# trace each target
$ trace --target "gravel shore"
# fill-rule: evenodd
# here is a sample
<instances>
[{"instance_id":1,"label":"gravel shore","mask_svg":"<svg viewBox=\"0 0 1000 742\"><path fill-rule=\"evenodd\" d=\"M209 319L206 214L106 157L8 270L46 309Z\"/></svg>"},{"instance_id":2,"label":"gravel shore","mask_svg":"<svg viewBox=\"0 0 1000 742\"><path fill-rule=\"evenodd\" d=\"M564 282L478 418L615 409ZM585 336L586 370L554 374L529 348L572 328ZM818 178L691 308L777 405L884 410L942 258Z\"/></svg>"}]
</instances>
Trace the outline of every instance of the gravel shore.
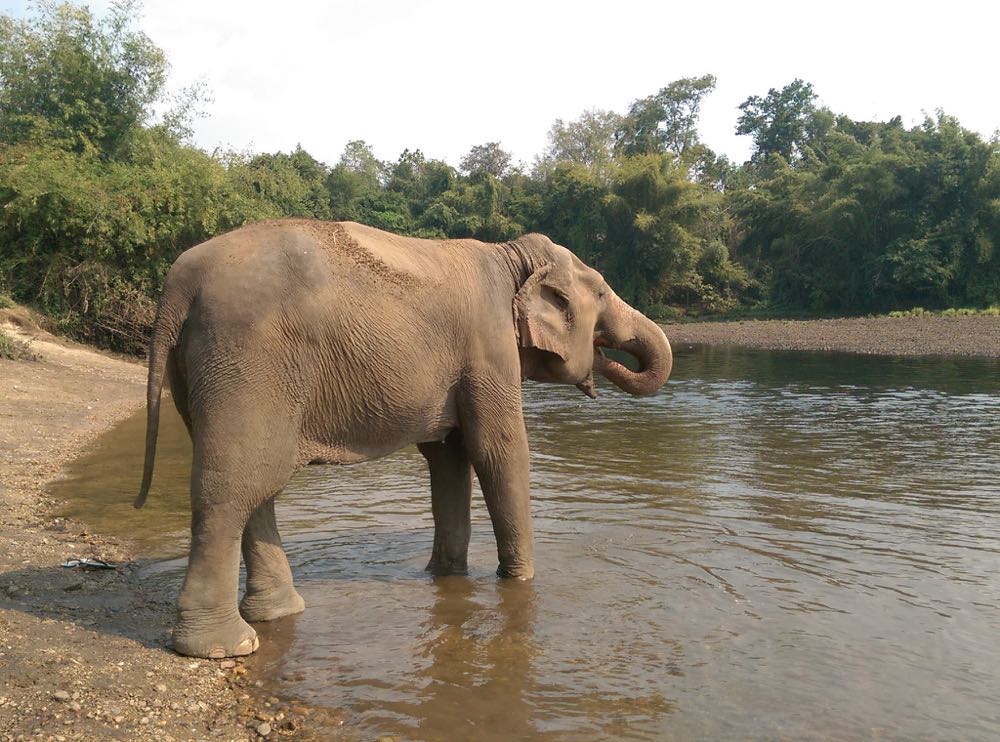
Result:
<instances>
[{"instance_id":1,"label":"gravel shore","mask_svg":"<svg viewBox=\"0 0 1000 742\"><path fill-rule=\"evenodd\" d=\"M1000 316L919 316L893 318L886 317L796 321L784 320L705 322L661 325L673 345L688 344L728 345L775 350L836 351L880 355L914 356L923 355L986 357L1000 358Z\"/></svg>"}]
</instances>

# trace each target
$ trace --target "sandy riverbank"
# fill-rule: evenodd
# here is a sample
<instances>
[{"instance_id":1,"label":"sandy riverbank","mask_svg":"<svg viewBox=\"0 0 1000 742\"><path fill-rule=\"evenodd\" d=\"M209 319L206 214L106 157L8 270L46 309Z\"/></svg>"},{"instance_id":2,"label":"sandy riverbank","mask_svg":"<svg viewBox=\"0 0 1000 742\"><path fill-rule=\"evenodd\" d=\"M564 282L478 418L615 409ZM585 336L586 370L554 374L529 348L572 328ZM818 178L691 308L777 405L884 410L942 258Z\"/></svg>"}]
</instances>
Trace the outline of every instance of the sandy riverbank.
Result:
<instances>
[{"instance_id":1,"label":"sandy riverbank","mask_svg":"<svg viewBox=\"0 0 1000 742\"><path fill-rule=\"evenodd\" d=\"M732 345L762 349L838 351L880 355L938 355L1000 358L1000 316L919 316L894 318L884 317L797 321L786 320L707 322L661 325L674 346L685 344Z\"/></svg>"},{"instance_id":2,"label":"sandy riverbank","mask_svg":"<svg viewBox=\"0 0 1000 742\"><path fill-rule=\"evenodd\" d=\"M144 404L145 367L57 339L30 326L11 322L28 317L20 310L0 310L0 328L29 342L37 361L0 361L0 688L0 740L259 740L257 729L266 721L271 729L268 738L288 735L303 725L292 709L281 709L276 699L259 698L243 661L217 662L180 657L167 648L174 607L174 591L138 578L140 565L128 544L89 531L85 524L56 517L58 504L45 495L46 484L93 438ZM97 557L121 565L116 570L84 571L59 566L70 557Z\"/></svg>"}]
</instances>

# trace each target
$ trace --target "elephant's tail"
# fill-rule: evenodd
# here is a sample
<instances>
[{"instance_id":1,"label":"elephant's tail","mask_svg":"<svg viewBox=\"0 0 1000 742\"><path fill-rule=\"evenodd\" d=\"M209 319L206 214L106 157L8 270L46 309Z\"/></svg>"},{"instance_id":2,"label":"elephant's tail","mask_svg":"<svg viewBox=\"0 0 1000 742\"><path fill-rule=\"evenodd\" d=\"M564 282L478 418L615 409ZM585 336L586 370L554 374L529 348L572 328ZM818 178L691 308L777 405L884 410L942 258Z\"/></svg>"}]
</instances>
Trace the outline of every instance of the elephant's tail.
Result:
<instances>
[{"instance_id":1,"label":"elephant's tail","mask_svg":"<svg viewBox=\"0 0 1000 742\"><path fill-rule=\"evenodd\" d=\"M172 288L169 274L158 306L148 353L147 406L147 423L143 477L139 493L134 503L135 508L142 508L147 498L152 479L157 441L161 395L165 374L167 359L171 350L175 347L191 304L191 298L186 292Z\"/></svg>"}]
</instances>

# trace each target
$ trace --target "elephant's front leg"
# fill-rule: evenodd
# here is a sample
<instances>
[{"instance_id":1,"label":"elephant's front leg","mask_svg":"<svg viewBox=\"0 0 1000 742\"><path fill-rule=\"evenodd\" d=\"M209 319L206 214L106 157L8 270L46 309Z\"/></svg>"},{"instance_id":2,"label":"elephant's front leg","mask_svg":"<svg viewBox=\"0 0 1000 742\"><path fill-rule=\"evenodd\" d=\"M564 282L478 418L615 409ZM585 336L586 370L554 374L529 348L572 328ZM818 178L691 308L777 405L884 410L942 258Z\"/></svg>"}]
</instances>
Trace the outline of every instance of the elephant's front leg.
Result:
<instances>
[{"instance_id":1,"label":"elephant's front leg","mask_svg":"<svg viewBox=\"0 0 1000 742\"><path fill-rule=\"evenodd\" d=\"M250 623L273 620L283 616L301 612L304 608L304 601L294 588L292 575L277 527L274 508L276 498L270 498L254 512L244 530L242 540L242 552L247 571L246 593L239 606L241 615Z\"/></svg>"},{"instance_id":2,"label":"elephant's front leg","mask_svg":"<svg viewBox=\"0 0 1000 742\"><path fill-rule=\"evenodd\" d=\"M520 391L519 387L501 400L484 396L479 397L483 402L471 411L465 436L466 446L482 488L496 538L499 562L498 576L529 580L534 575L534 539L530 506L530 471L528 443L521 407Z\"/></svg>"},{"instance_id":3,"label":"elephant's front leg","mask_svg":"<svg viewBox=\"0 0 1000 742\"><path fill-rule=\"evenodd\" d=\"M471 508L472 466L465 453L460 433L454 430L444 441L418 444L418 448L427 461L431 477L432 506L435 528L433 551L426 569L436 575L467 573L467 560L471 531Z\"/></svg>"}]
</instances>

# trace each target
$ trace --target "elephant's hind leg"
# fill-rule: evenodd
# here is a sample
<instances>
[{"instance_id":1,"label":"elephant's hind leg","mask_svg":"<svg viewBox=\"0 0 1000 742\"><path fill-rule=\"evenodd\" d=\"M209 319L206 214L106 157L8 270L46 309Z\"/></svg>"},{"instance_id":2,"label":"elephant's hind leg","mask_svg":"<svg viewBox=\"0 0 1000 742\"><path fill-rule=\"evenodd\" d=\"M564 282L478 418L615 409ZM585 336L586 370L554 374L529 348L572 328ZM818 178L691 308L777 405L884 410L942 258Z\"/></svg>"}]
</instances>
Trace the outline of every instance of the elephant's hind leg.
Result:
<instances>
[{"instance_id":1,"label":"elephant's hind leg","mask_svg":"<svg viewBox=\"0 0 1000 742\"><path fill-rule=\"evenodd\" d=\"M471 510L472 466L465 454L460 433L454 431L442 442L420 443L418 448L427 461L430 473L432 494L432 509L435 526L434 544L431 558L426 569L436 575L467 573L468 548L471 534Z\"/></svg>"},{"instance_id":2,"label":"elephant's hind leg","mask_svg":"<svg viewBox=\"0 0 1000 742\"><path fill-rule=\"evenodd\" d=\"M177 619L173 632L173 648L182 655L219 659L230 656L247 655L256 650L259 644L255 631L239 615L236 604L241 533L248 517L247 510L242 503L195 504L193 512L191 548L187 573L177 602Z\"/></svg>"},{"instance_id":3,"label":"elephant's hind leg","mask_svg":"<svg viewBox=\"0 0 1000 742\"><path fill-rule=\"evenodd\" d=\"M251 623L274 620L281 617L301 612L304 608L304 601L294 588L292 575L277 527L274 508L274 498L270 498L254 512L244 530L242 540L242 552L247 571L247 591L239 607L243 619Z\"/></svg>"},{"instance_id":4,"label":"elephant's hind leg","mask_svg":"<svg viewBox=\"0 0 1000 742\"><path fill-rule=\"evenodd\" d=\"M192 541L187 573L178 600L178 615L173 634L173 648L183 655L213 658L251 654L259 646L256 632L240 615L237 604L241 545L246 527L260 507L272 499L286 484L294 469L297 427L287 410L250 408L239 401L219 405L208 414L195 415L194 458L192 476ZM275 421L288 420L287 426L278 426Z\"/></svg>"}]
</instances>

